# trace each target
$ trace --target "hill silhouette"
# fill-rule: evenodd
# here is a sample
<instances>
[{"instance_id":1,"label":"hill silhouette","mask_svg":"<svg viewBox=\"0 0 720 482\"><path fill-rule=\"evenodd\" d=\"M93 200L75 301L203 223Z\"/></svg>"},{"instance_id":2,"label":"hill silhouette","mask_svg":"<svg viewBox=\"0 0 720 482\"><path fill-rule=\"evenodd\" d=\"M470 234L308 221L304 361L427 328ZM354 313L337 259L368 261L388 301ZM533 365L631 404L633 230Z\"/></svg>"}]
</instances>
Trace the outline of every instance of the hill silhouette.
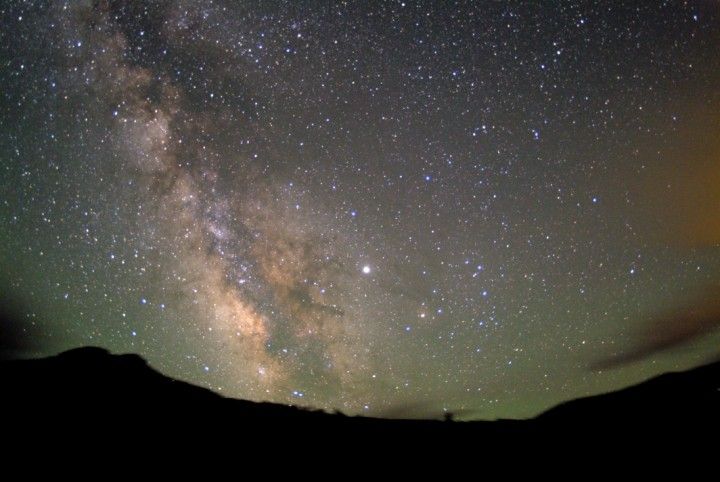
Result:
<instances>
[{"instance_id":1,"label":"hill silhouette","mask_svg":"<svg viewBox=\"0 0 720 482\"><path fill-rule=\"evenodd\" d=\"M620 436L625 440L684 436L688 437L715 436L720 425L720 362L678 373L670 373L619 391L563 403L533 419L467 422L420 420L395 420L345 416L269 403L257 403L223 397L209 390L167 377L154 370L138 355L113 355L104 349L88 347L76 349L49 358L0 361L0 384L2 391L3 436L8 440L25 440L71 433L83 433L95 439L161 436L169 438L199 436L222 432L257 441L277 441L302 435L304 440L338 441L370 436L386 446L402 442L475 440L479 446L517 440L543 440L550 436L566 435L571 437Z\"/></svg>"}]
</instances>

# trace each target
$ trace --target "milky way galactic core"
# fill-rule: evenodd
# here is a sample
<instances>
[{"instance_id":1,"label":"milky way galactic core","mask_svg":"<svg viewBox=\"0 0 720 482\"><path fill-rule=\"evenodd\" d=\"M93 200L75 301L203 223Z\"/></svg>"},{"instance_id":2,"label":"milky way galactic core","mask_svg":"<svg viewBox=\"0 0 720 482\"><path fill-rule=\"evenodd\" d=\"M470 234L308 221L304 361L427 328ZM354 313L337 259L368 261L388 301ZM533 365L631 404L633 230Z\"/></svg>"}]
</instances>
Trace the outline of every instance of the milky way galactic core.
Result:
<instances>
[{"instance_id":1,"label":"milky way galactic core","mask_svg":"<svg viewBox=\"0 0 720 482\"><path fill-rule=\"evenodd\" d=\"M528 417L570 398L617 389L665 371L687 368L718 356L720 309L720 4L711 1L385 2L123 1L4 1L1 6L0 289L26 342L22 356L46 355L80 345L99 345L116 352L136 352L162 372L231 396L386 417L441 417L448 411L462 418Z\"/></svg>"}]
</instances>

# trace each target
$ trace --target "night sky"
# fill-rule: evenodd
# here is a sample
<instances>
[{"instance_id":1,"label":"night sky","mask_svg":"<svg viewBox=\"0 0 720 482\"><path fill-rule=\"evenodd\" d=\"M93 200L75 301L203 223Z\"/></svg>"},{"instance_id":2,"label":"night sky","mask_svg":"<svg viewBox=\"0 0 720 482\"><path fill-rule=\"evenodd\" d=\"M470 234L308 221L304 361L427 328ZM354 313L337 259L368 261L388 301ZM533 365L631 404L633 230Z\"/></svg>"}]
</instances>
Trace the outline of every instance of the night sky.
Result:
<instances>
[{"instance_id":1,"label":"night sky","mask_svg":"<svg viewBox=\"0 0 720 482\"><path fill-rule=\"evenodd\" d=\"M659 373L703 364L719 354L720 340L720 3L715 1L383 2L3 1L0 10L0 287L36 356L89 344L142 355L159 371L233 396L390 417L441 417L447 410L462 418L528 417L570 398L621 388Z\"/></svg>"}]
</instances>

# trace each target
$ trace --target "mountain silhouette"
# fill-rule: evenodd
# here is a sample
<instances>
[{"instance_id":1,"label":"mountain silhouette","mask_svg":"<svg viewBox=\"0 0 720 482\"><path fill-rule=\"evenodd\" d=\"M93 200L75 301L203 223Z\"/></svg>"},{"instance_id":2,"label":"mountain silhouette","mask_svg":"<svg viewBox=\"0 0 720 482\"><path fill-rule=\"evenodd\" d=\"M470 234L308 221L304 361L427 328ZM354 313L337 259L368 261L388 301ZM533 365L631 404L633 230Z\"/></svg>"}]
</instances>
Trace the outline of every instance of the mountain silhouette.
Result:
<instances>
[{"instance_id":1,"label":"mountain silhouette","mask_svg":"<svg viewBox=\"0 0 720 482\"><path fill-rule=\"evenodd\" d=\"M138 355L113 355L104 349L90 347L71 350L49 358L0 361L0 378L3 437L14 442L81 433L93 440L153 437L195 439L221 432L255 443L272 443L297 437L332 444L368 436L387 448L397 443L410 443L473 440L476 447L518 440L539 441L558 435L585 439L598 436L620 437L624 440L650 440L659 436L675 439L714 436L720 427L720 362L677 373L668 373L620 391L566 402L532 419L466 422L423 420L404 420L346 416L270 403L260 403L226 398L209 390L167 377L154 370Z\"/></svg>"}]
</instances>

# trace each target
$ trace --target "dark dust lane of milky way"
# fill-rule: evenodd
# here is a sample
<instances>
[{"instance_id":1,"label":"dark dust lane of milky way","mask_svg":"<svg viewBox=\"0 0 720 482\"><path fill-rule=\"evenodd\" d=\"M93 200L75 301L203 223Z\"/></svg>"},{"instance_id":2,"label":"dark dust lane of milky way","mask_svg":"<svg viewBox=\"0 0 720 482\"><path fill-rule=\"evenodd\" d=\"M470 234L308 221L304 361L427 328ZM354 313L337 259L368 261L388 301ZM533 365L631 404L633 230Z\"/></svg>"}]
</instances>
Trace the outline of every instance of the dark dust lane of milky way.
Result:
<instances>
[{"instance_id":1,"label":"dark dust lane of milky way","mask_svg":"<svg viewBox=\"0 0 720 482\"><path fill-rule=\"evenodd\" d=\"M665 371L688 368L716 357L720 332L720 4L710 1L386 2L118 1L5 1L0 8L0 286L4 306L13 306L15 329L32 341L23 356L47 355L84 344L140 354L161 372L236 397L387 417L442 417L445 410L461 418L528 417L567 399L621 388Z\"/></svg>"}]
</instances>

